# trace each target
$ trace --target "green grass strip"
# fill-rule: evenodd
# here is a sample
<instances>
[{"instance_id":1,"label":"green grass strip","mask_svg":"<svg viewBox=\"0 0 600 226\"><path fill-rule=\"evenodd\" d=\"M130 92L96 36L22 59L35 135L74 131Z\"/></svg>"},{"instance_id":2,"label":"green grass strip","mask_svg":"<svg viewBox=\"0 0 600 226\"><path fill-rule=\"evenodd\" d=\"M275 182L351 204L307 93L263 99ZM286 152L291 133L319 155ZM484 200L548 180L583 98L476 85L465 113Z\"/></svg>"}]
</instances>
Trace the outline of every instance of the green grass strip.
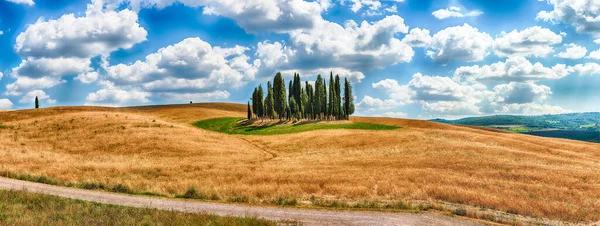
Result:
<instances>
[{"instance_id":1,"label":"green grass strip","mask_svg":"<svg viewBox=\"0 0 600 226\"><path fill-rule=\"evenodd\" d=\"M335 124L308 122L303 122L291 125L290 124L278 125L272 125L258 126L237 124L238 122L244 118L215 118L196 122L193 125L199 128L222 133L232 134L255 135L274 135L296 133L318 130L350 129L361 130L392 130L399 129L400 127L378 124L358 122Z\"/></svg>"}]
</instances>

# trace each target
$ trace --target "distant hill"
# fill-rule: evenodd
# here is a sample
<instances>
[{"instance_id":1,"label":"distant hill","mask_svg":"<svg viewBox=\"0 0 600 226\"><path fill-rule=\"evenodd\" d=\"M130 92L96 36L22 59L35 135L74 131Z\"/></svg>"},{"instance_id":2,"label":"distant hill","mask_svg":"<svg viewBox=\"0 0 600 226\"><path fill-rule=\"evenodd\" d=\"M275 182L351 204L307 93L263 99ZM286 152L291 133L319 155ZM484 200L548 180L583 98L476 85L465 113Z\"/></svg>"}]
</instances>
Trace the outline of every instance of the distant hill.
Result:
<instances>
[{"instance_id":1,"label":"distant hill","mask_svg":"<svg viewBox=\"0 0 600 226\"><path fill-rule=\"evenodd\" d=\"M600 112L590 112L586 113L575 113L552 115L528 116L502 115L478 117L472 117L455 120L434 119L430 121L459 125L481 126L534 135L549 137L554 137L596 142L600 142Z\"/></svg>"}]
</instances>

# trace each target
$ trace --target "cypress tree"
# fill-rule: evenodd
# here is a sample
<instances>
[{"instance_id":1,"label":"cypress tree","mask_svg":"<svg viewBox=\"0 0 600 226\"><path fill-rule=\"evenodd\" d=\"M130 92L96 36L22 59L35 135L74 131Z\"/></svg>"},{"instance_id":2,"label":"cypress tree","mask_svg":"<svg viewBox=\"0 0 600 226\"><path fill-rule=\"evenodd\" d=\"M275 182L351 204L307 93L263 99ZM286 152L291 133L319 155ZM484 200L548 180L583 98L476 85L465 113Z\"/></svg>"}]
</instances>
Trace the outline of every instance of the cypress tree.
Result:
<instances>
[{"instance_id":1,"label":"cypress tree","mask_svg":"<svg viewBox=\"0 0 600 226\"><path fill-rule=\"evenodd\" d=\"M311 85L310 85L307 80L305 83L307 96L308 96L308 100L307 104L306 109L307 118L314 119L313 114L313 93L313 89Z\"/></svg>"},{"instance_id":2,"label":"cypress tree","mask_svg":"<svg viewBox=\"0 0 600 226\"><path fill-rule=\"evenodd\" d=\"M275 76L273 84L273 94L274 104L275 108L274 109L278 116L280 120L284 117L286 110L286 98L285 81L284 81L280 72L278 72Z\"/></svg>"},{"instance_id":3,"label":"cypress tree","mask_svg":"<svg viewBox=\"0 0 600 226\"><path fill-rule=\"evenodd\" d=\"M298 118L298 105L296 101L295 102L295 98L291 98L290 103L290 111L291 117L289 118L295 119L293 118Z\"/></svg>"},{"instance_id":4,"label":"cypress tree","mask_svg":"<svg viewBox=\"0 0 600 226\"><path fill-rule=\"evenodd\" d=\"M252 110L250 105L250 101L248 101L247 115L247 119L250 120L252 117Z\"/></svg>"},{"instance_id":5,"label":"cypress tree","mask_svg":"<svg viewBox=\"0 0 600 226\"><path fill-rule=\"evenodd\" d=\"M317 79L315 82L314 100L313 105L314 103L313 109L315 117L316 118L321 119L321 111L322 101L321 97L322 83L322 79L321 75L317 75Z\"/></svg>"},{"instance_id":6,"label":"cypress tree","mask_svg":"<svg viewBox=\"0 0 600 226\"><path fill-rule=\"evenodd\" d=\"M341 94L340 83L340 79L339 75L336 75L335 78L335 95L336 93L335 100L335 116L339 121L343 116L341 108Z\"/></svg>"},{"instance_id":7,"label":"cypress tree","mask_svg":"<svg viewBox=\"0 0 600 226\"><path fill-rule=\"evenodd\" d=\"M328 110L329 108L328 117L331 119L335 114L335 96L336 96L335 92L335 88L333 76L333 75L332 71L330 75L329 86L329 105Z\"/></svg>"},{"instance_id":8,"label":"cypress tree","mask_svg":"<svg viewBox=\"0 0 600 226\"><path fill-rule=\"evenodd\" d=\"M323 114L322 119L326 119L325 118L328 113L327 90L326 80L324 79L323 79L320 93L321 99L321 113Z\"/></svg>"},{"instance_id":9,"label":"cypress tree","mask_svg":"<svg viewBox=\"0 0 600 226\"><path fill-rule=\"evenodd\" d=\"M344 86L345 91L344 100L345 98L344 104L344 106L345 118L348 119L350 118L348 117L354 113L354 108L352 92L352 88L350 82L345 77L345 88Z\"/></svg>"},{"instance_id":10,"label":"cypress tree","mask_svg":"<svg viewBox=\"0 0 600 226\"><path fill-rule=\"evenodd\" d=\"M39 101L37 95L35 98L35 108L38 109L39 107Z\"/></svg>"},{"instance_id":11,"label":"cypress tree","mask_svg":"<svg viewBox=\"0 0 600 226\"><path fill-rule=\"evenodd\" d=\"M263 118L264 116L264 107L263 98L264 94L263 92L262 85L259 85L257 95L257 105L258 117Z\"/></svg>"},{"instance_id":12,"label":"cypress tree","mask_svg":"<svg viewBox=\"0 0 600 226\"><path fill-rule=\"evenodd\" d=\"M270 80L267 84L267 96L265 100L265 110L266 110L265 114L268 118L273 119L274 119L274 106L273 91L271 83L270 84Z\"/></svg>"},{"instance_id":13,"label":"cypress tree","mask_svg":"<svg viewBox=\"0 0 600 226\"><path fill-rule=\"evenodd\" d=\"M302 90L300 76L299 74L295 74L294 79L293 87L294 95L296 101L299 106L298 107L297 111L301 113L303 110L303 109L300 103L301 103L301 88Z\"/></svg>"},{"instance_id":14,"label":"cypress tree","mask_svg":"<svg viewBox=\"0 0 600 226\"><path fill-rule=\"evenodd\" d=\"M309 104L308 95L305 89L303 88L301 88L301 95L299 107L301 108L300 113L301 111L301 117L303 118L307 118L308 113L307 110Z\"/></svg>"},{"instance_id":15,"label":"cypress tree","mask_svg":"<svg viewBox=\"0 0 600 226\"><path fill-rule=\"evenodd\" d=\"M258 88L255 88L253 93L252 96L251 101L252 99L252 111L254 114L258 114L258 112L257 105L258 107L257 100Z\"/></svg>"}]
</instances>

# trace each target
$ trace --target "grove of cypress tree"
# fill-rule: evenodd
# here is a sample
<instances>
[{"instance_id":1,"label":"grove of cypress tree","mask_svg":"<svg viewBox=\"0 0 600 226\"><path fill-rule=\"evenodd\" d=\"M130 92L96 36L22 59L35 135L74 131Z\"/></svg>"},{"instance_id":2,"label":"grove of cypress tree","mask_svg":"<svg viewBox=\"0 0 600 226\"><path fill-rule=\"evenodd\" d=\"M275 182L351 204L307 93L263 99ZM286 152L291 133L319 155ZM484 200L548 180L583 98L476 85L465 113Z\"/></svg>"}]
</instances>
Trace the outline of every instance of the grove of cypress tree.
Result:
<instances>
[{"instance_id":1,"label":"grove of cypress tree","mask_svg":"<svg viewBox=\"0 0 600 226\"><path fill-rule=\"evenodd\" d=\"M285 81L284 81L280 72L278 72L275 76L273 84L273 96L275 108L274 109L278 116L280 120L283 119L286 109L287 104L286 103L287 97L286 99Z\"/></svg>"},{"instance_id":2,"label":"grove of cypress tree","mask_svg":"<svg viewBox=\"0 0 600 226\"><path fill-rule=\"evenodd\" d=\"M38 109L39 107L39 101L37 95L35 98L35 108Z\"/></svg>"}]
</instances>

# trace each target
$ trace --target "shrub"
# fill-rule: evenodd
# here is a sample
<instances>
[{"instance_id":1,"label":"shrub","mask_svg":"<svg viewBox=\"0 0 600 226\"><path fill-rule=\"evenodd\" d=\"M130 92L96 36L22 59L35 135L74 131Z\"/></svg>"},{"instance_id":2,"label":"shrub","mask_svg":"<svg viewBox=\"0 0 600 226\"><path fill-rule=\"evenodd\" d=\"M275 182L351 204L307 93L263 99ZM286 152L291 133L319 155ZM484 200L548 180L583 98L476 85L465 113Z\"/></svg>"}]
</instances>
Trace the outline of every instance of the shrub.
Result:
<instances>
[{"instance_id":1,"label":"shrub","mask_svg":"<svg viewBox=\"0 0 600 226\"><path fill-rule=\"evenodd\" d=\"M115 186L111 189L113 192L122 193L133 194L133 193L132 189L127 186L128 185L119 184Z\"/></svg>"}]
</instances>

